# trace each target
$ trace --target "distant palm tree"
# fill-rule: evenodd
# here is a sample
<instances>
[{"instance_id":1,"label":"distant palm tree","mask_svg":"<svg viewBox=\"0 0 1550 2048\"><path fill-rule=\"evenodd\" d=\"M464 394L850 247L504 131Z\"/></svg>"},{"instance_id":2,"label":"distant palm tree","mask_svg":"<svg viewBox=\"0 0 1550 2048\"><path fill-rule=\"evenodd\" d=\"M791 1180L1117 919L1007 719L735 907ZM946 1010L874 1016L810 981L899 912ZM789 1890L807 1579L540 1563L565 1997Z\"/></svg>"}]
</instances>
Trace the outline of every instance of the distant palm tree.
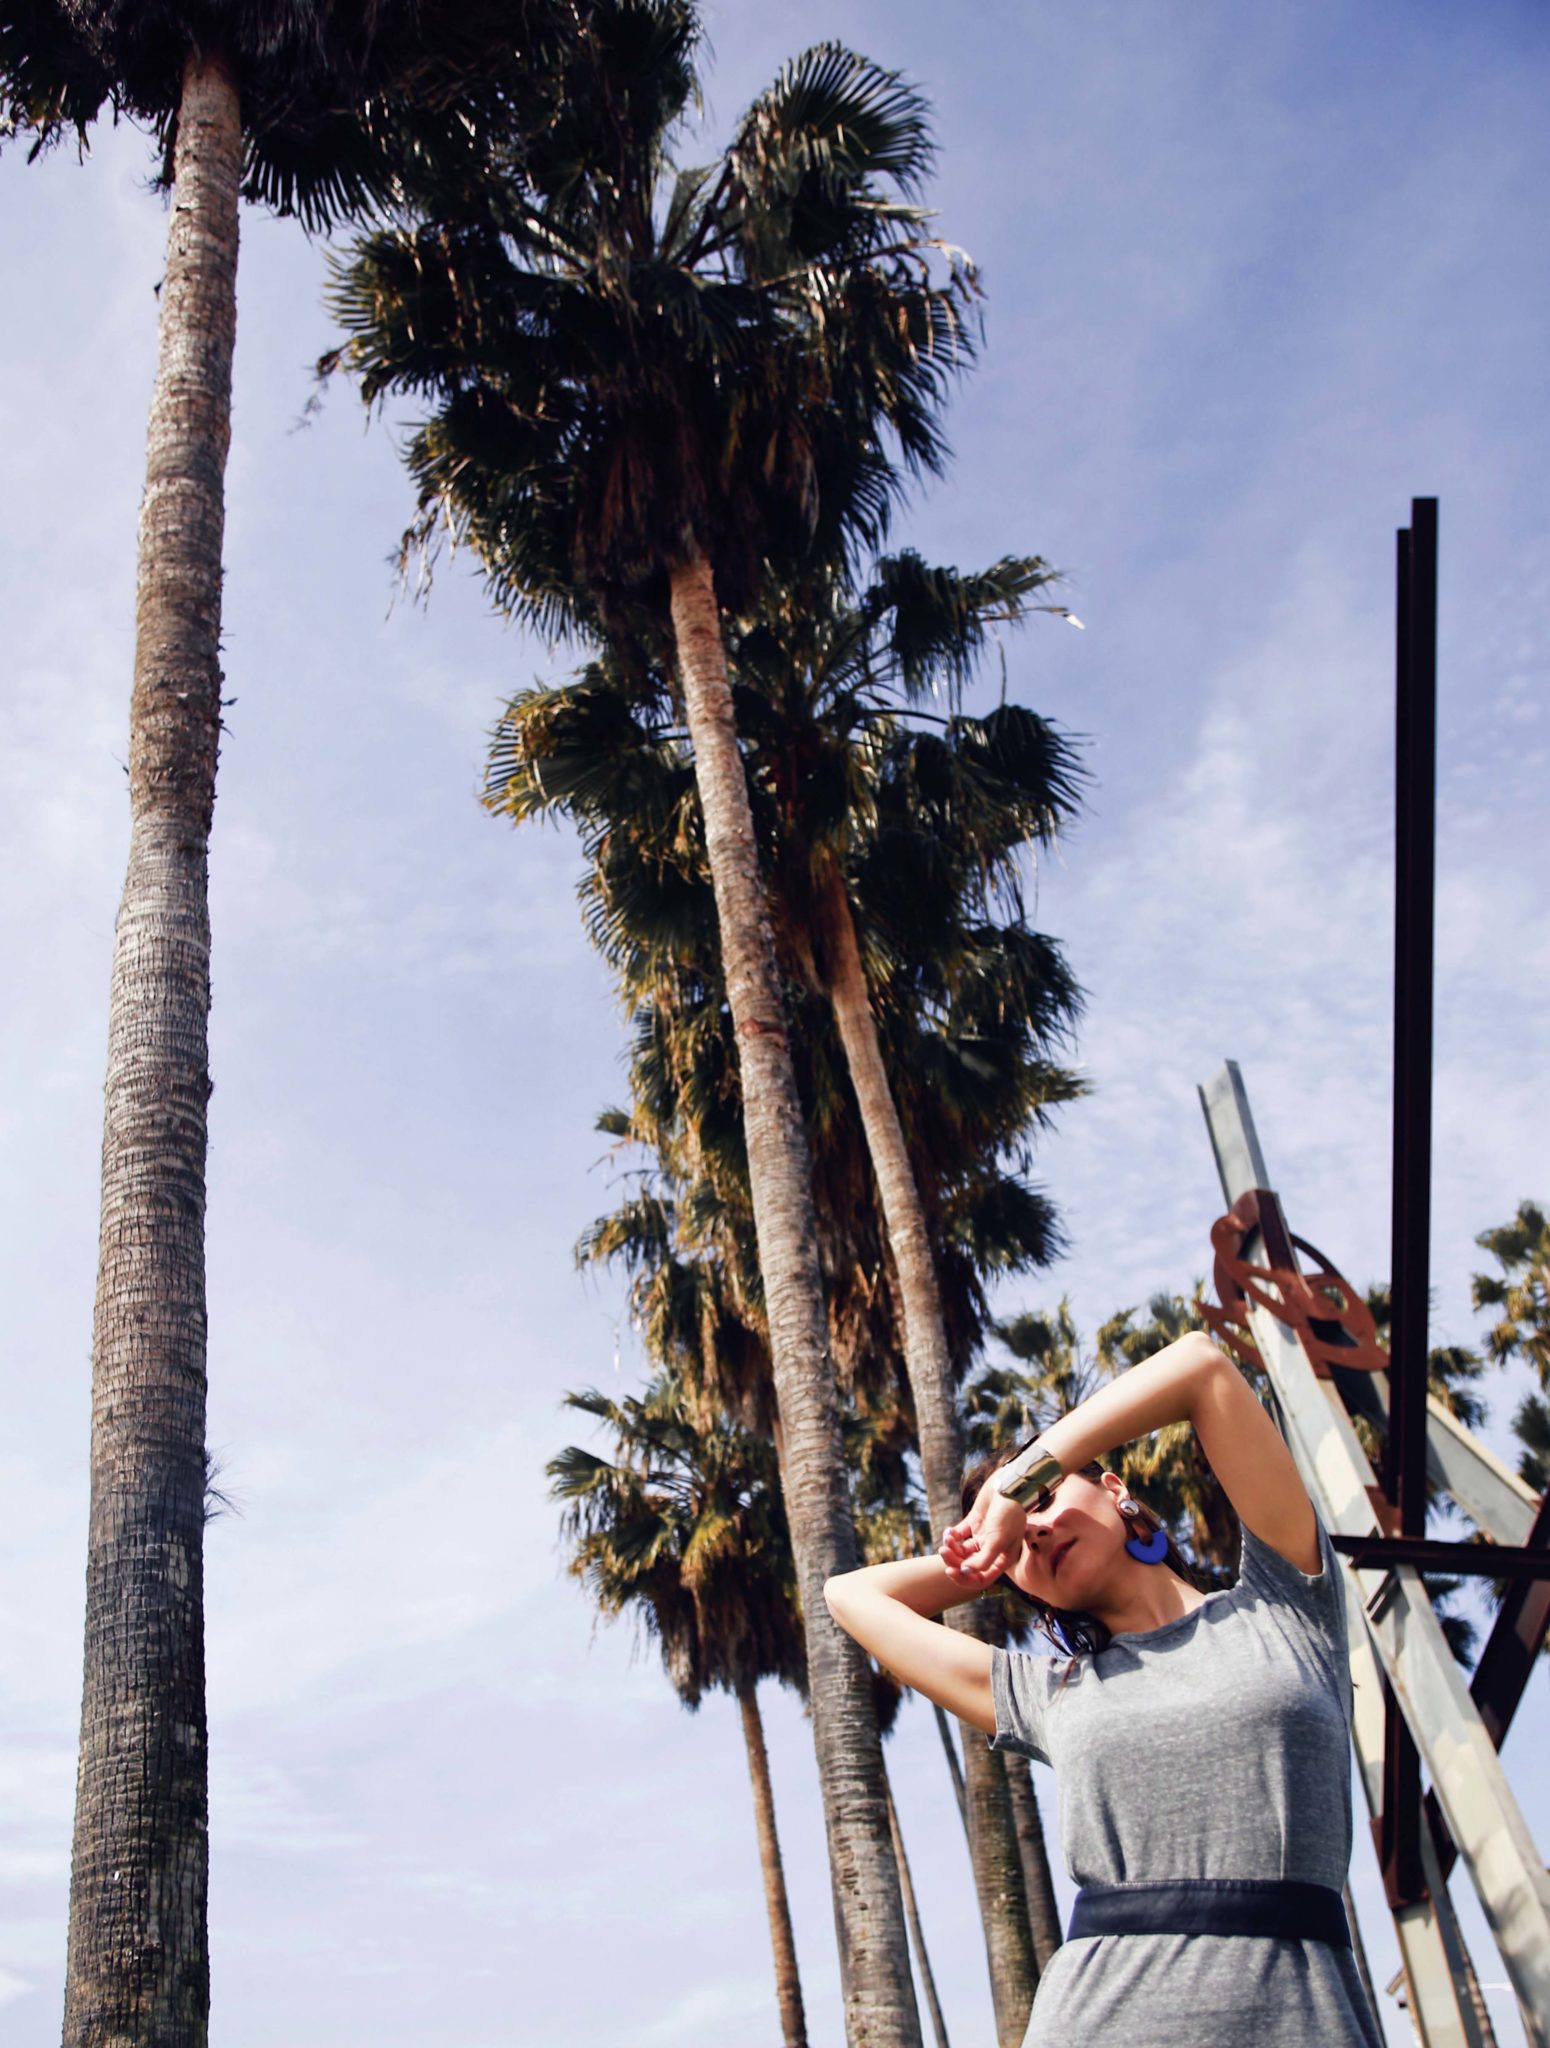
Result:
<instances>
[{"instance_id":1,"label":"distant palm tree","mask_svg":"<svg viewBox=\"0 0 1550 2048\"><path fill-rule=\"evenodd\" d=\"M853 2039L918 2039L886 1822L881 1752L870 1733L863 1659L825 1616L821 1584L853 1559L813 1221L810 1168L729 681L721 615L750 607L769 572L803 558L829 562L879 537L905 472L940 463L938 408L953 368L967 357L968 276L927 233L917 195L932 154L924 103L902 79L831 43L798 57L752 105L718 163L677 171L669 144L692 98L695 21L680 0L611 0L592 9L562 113L513 179L472 211L462 197L415 228L362 243L333 300L350 338L340 354L371 401L399 391L435 407L408 445L425 541L444 528L473 549L496 601L548 629L586 632L672 661L692 745L737 1052L749 1171L783 1434L784 1476L808 1629L814 1728L846 1958L848 2023Z\"/></svg>"},{"instance_id":2,"label":"distant palm tree","mask_svg":"<svg viewBox=\"0 0 1550 2048\"><path fill-rule=\"evenodd\" d=\"M785 2048L806 2048L806 2024L756 1686L767 1676L803 1691L805 1663L789 1541L773 1452L766 1441L724 1421L701 1425L674 1376L660 1373L641 1396L616 1401L595 1391L566 1396L566 1406L606 1423L615 1437L611 1460L571 1445L548 1463L554 1496L568 1503L564 1526L572 1546L571 1567L607 1616L633 1612L660 1647L664 1669L683 1703L694 1710L707 1689L727 1690L738 1699L749 1764Z\"/></svg>"},{"instance_id":3,"label":"distant palm tree","mask_svg":"<svg viewBox=\"0 0 1550 2048\"><path fill-rule=\"evenodd\" d=\"M865 587L854 594L832 576L785 591L733 644L733 669L743 692L742 725L752 778L774 820L772 910L783 928L784 952L831 1003L896 1265L903 1338L930 1514L937 1532L958 1518L963 1459L954 1399L955 1381L928 1214L875 1007L889 1000L897 950L855 902L860 870L891 823L884 786L901 744L918 752L920 740L904 738L912 709L925 698L956 713L960 693L995 628L1025 621L1053 574L1038 557L1005 558L978 573L933 566L911 552L880 559ZM970 949L964 926L984 914L996 887L1017 892L1019 859L1050 840L1075 811L1078 776L1073 750L1047 722L1016 705L984 721L930 716L946 729L932 750L953 794L938 807L953 817L958 857L940 877L937 906L916 901L915 916L938 932L955 921L954 959L936 961L938 975L950 986Z\"/></svg>"},{"instance_id":4,"label":"distant palm tree","mask_svg":"<svg viewBox=\"0 0 1550 2048\"><path fill-rule=\"evenodd\" d=\"M29 133L34 153L70 129L83 141L104 109L151 125L172 199L140 528L129 766L131 841L114 951L103 1147L101 1234L93 1354L93 1438L84 1685L64 2032L66 2047L202 2044L208 2019L206 1787L202 1548L206 1363L204 1239L209 983L208 855L221 721L220 627L224 494L235 327L239 197L245 196L316 228L392 203L410 166L435 164L445 180L475 175L477 113L538 88L534 48L563 30L568 9L536 0L486 0L434 13L406 0L353 8L294 0L151 0L0 0L0 134Z\"/></svg>"},{"instance_id":5,"label":"distant palm tree","mask_svg":"<svg viewBox=\"0 0 1550 2048\"><path fill-rule=\"evenodd\" d=\"M1086 1354L1068 1298L1063 1296L1053 1312L1025 1311L995 1324L993 1334L1016 1364L988 1363L963 1393L966 1436L971 1455L982 1457L996 1454L1036 1434L1083 1401L1098 1385L1098 1364Z\"/></svg>"},{"instance_id":6,"label":"distant palm tree","mask_svg":"<svg viewBox=\"0 0 1550 2048\"><path fill-rule=\"evenodd\" d=\"M757 626L733 641L755 821L772 880L771 920L785 976L792 1051L811 1135L817 1227L836 1361L849 1384L899 1360L900 1305L868 1154L799 876L809 832L803 805L789 806L779 781L793 752L804 775L867 814L851 888L885 1066L931 1223L944 1322L955 1374L981 1343L991 1315L983 1291L990 1277L1042 1266L1060 1244L1051 1204L1025 1180L1033 1134L1081 1084L1048 1056L1067 1031L1079 998L1059 947L1026 927L1018 904L982 901L1000 853L1036 828L1047 785L1048 743L1042 721L1012 705L926 734L866 724L850 737L843 714L788 749L789 720L768 710L764 687L742 663ZM513 818L566 817L578 826L588 864L579 889L586 926L635 1012L631 1110L605 1125L616 1138L641 1140L685 1188L674 1200L692 1218L705 1185L723 1225L747 1209L747 1166L699 806L683 739L654 678L604 659L567 683L513 698L491 751L486 802ZM739 1404L744 1420L768 1428L765 1413ZM759 1389L744 1382L727 1398L741 1404Z\"/></svg>"},{"instance_id":7,"label":"distant palm tree","mask_svg":"<svg viewBox=\"0 0 1550 2048\"><path fill-rule=\"evenodd\" d=\"M1543 1207L1524 1199L1511 1223L1479 1234L1475 1242L1498 1262L1499 1273L1473 1275L1472 1294L1475 1308L1496 1315L1486 1340L1488 1355L1499 1364L1515 1358L1534 1367L1542 1392L1527 1391L1514 1417L1513 1428L1523 1446L1520 1475L1541 1492L1550 1486L1550 1381L1550 1222Z\"/></svg>"},{"instance_id":8,"label":"distant palm tree","mask_svg":"<svg viewBox=\"0 0 1550 2048\"><path fill-rule=\"evenodd\" d=\"M758 618L728 633L755 828L765 855L776 947L789 982L822 996L838 1029L843 1105L815 1085L816 1062L797 1060L814 1136L821 1244L830 1134L854 1102L886 1225L889 1310L902 1310L904 1356L933 1525L957 1519L963 1460L954 1395L963 1349L951 1343L938 1264L940 1193L953 1174L942 1125L954 1099L940 1062L922 1063L971 988L994 981L1003 1039L1020 1018L1028 1040L1008 1069L1024 1081L1015 1112L990 1136L980 1104L969 1115L981 1157L1022 1140L1026 1118L1058 1098L1055 1072L1033 1056L1075 1011L1075 990L1054 952L1020 929L1019 862L1073 811L1078 775L1069 745L1035 713L1008 704L983 719L926 714L939 733L908 729L916 700L954 701L994 626L1021 622L1051 579L1039 558L1006 558L975 574L930 566L911 553L883 558L854 597L836 577L815 577L767 599ZM649 669L599 661L572 684L514 698L492 749L487 802L516 817L565 811L581 821L595 865L585 895L593 933L631 992L650 1002L665 980L692 968L709 938L684 884L702 858L691 783L671 755L671 707ZM1002 2036L1020 2041L1036 1982L1014 1822L998 1758L974 1743L967 1750L969 1834ZM983 1074L992 1041L979 1035L965 1050ZM850 1224L865 1194L850 1181L841 1206ZM903 914L890 900L902 872L914 882ZM1012 920L988 923L998 891ZM958 1609L955 1625L976 1628L975 1609ZM858 1349L879 1350L876 1329Z\"/></svg>"}]
</instances>

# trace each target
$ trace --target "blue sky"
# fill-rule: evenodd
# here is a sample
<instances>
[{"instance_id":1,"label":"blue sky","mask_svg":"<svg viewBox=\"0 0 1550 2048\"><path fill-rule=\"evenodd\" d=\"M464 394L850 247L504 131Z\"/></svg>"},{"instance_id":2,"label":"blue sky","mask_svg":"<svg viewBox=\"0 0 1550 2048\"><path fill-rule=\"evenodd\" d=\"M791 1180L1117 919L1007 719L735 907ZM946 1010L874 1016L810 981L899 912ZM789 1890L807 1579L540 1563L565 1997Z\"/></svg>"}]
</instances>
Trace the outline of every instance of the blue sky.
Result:
<instances>
[{"instance_id":1,"label":"blue sky","mask_svg":"<svg viewBox=\"0 0 1550 2048\"><path fill-rule=\"evenodd\" d=\"M1546 671L1550 655L1543 233L1550 25L1534 5L969 4L791 5L710 7L709 131L717 137L784 56L830 35L910 72L936 104L942 232L974 252L987 286L985 360L953 402L954 470L900 522L899 538L964 566L1032 548L1063 567L1085 634L1046 620L1007 646L1011 690L1087 739L1090 810L1037 876L1037 920L1063 940L1090 999L1077 1054L1092 1084L1039 1158L1072 1240L1070 1256L1008 1307L1071 1297L1083 1323L1202 1272L1218 1194L1193 1089L1226 1054L1240 1059L1291 1222L1363 1282L1387 1265L1392 535L1416 493L1442 500L1435 1324L1468 1340L1472 1236L1547 1188L1541 1020L1550 996ZM244 216L225 629L230 707L213 846L211 1434L239 1509L209 1540L215 2040L221 2047L700 2048L778 2038L737 1714L723 1701L688 1717L624 1630L598 1633L560 1563L541 1465L568 1436L565 1388L628 1385L639 1364L616 1291L574 1273L571 1245L613 1193L593 1115L621 1092L622 1025L575 915L576 850L557 832L509 832L475 805L485 735L505 695L564 662L492 619L466 570L443 572L427 607L393 606L388 557L408 507L391 437L338 388L304 428L309 364L328 343L320 252L289 226ZM90 161L0 159L5 251L0 739L0 920L13 973L3 1025L4 1438L0 1438L0 2013L14 2048L58 2038L79 1670L89 1350L108 958L127 835L124 771L135 529L164 226L143 137L103 134ZM914 1707L890 1747L901 1809L953 2038L989 2039L989 2005L965 1858L930 1717ZM836 1969L810 1740L790 1701L768 1700L772 1762L815 2042L837 2040ZM1538 1840L1550 1838L1541 1674L1506 1753ZM1353 1870L1379 1977L1395 1968L1364 1841ZM1502 2041L1520 2038L1509 1998L1491 1994Z\"/></svg>"}]
</instances>

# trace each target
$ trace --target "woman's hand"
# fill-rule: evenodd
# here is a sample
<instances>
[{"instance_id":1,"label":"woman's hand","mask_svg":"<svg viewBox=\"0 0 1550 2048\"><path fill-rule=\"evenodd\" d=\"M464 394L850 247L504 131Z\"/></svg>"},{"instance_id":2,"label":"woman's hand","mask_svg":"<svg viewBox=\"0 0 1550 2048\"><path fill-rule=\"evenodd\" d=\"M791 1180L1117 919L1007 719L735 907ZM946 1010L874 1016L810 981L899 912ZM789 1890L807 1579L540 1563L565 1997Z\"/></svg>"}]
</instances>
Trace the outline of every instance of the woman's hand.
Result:
<instances>
[{"instance_id":1,"label":"woman's hand","mask_svg":"<svg viewBox=\"0 0 1550 2048\"><path fill-rule=\"evenodd\" d=\"M1018 1503L999 1493L994 1473L982 1486L967 1517L944 1532L939 1548L944 1568L953 1583L966 1589L981 1590L993 1583L1021 1555L1026 1533L1026 1512Z\"/></svg>"}]
</instances>

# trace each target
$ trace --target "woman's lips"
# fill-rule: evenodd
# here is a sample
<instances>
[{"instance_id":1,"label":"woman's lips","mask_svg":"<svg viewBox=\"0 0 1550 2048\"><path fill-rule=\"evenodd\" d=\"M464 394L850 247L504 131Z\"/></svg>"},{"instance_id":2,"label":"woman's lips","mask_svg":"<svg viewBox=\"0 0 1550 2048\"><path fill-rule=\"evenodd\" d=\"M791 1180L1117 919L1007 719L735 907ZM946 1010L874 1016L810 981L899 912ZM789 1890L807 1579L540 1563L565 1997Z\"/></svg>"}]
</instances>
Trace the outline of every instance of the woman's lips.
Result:
<instances>
[{"instance_id":1,"label":"woman's lips","mask_svg":"<svg viewBox=\"0 0 1550 2048\"><path fill-rule=\"evenodd\" d=\"M1052 1549L1050 1557L1050 1568L1052 1576L1056 1575L1063 1558L1074 1545L1076 1539L1072 1538L1059 1543Z\"/></svg>"}]
</instances>

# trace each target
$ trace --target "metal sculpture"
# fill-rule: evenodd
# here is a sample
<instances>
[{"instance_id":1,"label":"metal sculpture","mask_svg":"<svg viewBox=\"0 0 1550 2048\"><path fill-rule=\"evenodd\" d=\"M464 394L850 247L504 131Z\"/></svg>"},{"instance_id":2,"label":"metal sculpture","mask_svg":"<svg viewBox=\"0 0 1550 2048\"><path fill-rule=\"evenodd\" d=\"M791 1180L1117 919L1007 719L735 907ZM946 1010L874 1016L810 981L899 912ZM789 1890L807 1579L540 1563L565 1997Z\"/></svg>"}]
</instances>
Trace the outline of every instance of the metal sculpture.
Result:
<instances>
[{"instance_id":1,"label":"metal sculpture","mask_svg":"<svg viewBox=\"0 0 1550 2048\"><path fill-rule=\"evenodd\" d=\"M1418 2031L1425 2048L1490 2048L1489 2020L1472 1995L1472 1975L1446 1887L1447 1873L1462 1854L1514 1988L1532 2048L1550 2048L1550 1882L1497 1757L1550 1621L1550 1508L1427 1393L1427 1248L1430 1212L1437 502L1419 498L1397 544L1396 888L1392 1314L1386 1354L1365 1303L1329 1260L1289 1230L1263 1161L1239 1070L1231 1061L1200 1091L1228 1210L1211 1230L1219 1306L1200 1305L1221 1342L1265 1369L1285 1435L1350 1577L1351 1654L1357 1701L1353 1734ZM1435 1615L1422 1571L1510 1579L1510 1588L1467 1690ZM1484 1541L1436 1542L1424 1533L1428 1485L1447 1495L1474 1520ZM1373 1423L1385 1441L1381 1482L1352 1424L1357 1415Z\"/></svg>"}]
</instances>

